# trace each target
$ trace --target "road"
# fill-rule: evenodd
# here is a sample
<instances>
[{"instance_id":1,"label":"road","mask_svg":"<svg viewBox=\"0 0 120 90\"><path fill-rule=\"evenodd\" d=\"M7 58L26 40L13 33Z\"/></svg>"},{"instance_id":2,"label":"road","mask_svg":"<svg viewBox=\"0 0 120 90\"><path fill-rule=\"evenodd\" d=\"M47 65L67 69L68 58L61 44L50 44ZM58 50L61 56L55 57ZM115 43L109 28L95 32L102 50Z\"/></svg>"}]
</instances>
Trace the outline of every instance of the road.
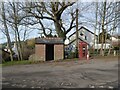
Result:
<instances>
[{"instance_id":1,"label":"road","mask_svg":"<svg viewBox=\"0 0 120 90\"><path fill-rule=\"evenodd\" d=\"M86 60L80 61L82 60L76 61L71 61L53 62L48 62L36 64L25 65L21 65L7 66L2 68L2 87L5 88L117 88L118 86L118 61L116 58L112 59L112 58L107 60L93 59L88 61Z\"/></svg>"}]
</instances>

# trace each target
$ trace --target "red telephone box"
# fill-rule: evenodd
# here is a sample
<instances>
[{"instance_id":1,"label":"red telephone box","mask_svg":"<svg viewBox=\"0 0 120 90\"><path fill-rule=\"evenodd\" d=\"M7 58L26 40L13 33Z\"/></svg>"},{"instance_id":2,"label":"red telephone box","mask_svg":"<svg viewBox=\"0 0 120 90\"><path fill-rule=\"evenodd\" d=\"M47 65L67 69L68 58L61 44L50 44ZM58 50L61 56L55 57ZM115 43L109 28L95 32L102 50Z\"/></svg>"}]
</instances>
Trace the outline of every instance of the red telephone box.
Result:
<instances>
[{"instance_id":1,"label":"red telephone box","mask_svg":"<svg viewBox=\"0 0 120 90\"><path fill-rule=\"evenodd\" d=\"M82 41L80 42L79 43L79 59L87 59L87 54L88 52L87 47L87 43L86 43Z\"/></svg>"}]
</instances>

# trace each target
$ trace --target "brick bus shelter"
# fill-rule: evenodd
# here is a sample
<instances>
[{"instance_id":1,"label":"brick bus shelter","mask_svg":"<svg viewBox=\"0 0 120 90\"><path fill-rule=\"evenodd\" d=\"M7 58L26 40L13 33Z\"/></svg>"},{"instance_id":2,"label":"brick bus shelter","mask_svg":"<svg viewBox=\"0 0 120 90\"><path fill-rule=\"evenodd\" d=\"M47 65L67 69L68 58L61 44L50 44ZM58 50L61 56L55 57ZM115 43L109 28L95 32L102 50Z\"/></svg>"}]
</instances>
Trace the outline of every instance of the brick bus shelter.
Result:
<instances>
[{"instance_id":1,"label":"brick bus shelter","mask_svg":"<svg viewBox=\"0 0 120 90\"><path fill-rule=\"evenodd\" d=\"M35 41L35 54L36 58L34 59L37 59L39 61L46 61L55 60L59 60L64 59L64 42L62 38L52 37L54 38L36 38Z\"/></svg>"}]
</instances>

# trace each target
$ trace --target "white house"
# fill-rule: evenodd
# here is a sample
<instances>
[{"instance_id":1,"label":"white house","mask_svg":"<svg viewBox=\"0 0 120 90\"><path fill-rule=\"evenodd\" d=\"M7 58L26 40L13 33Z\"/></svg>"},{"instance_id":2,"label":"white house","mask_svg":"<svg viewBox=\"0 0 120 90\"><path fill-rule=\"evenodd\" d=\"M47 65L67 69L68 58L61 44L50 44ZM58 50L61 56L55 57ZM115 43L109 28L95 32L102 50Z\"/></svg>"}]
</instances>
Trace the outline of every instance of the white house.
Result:
<instances>
[{"instance_id":1,"label":"white house","mask_svg":"<svg viewBox=\"0 0 120 90\"><path fill-rule=\"evenodd\" d=\"M118 40L119 40L117 36L112 36L111 38L112 42L118 42Z\"/></svg>"},{"instance_id":2,"label":"white house","mask_svg":"<svg viewBox=\"0 0 120 90\"><path fill-rule=\"evenodd\" d=\"M86 42L89 46L92 46L94 43L94 33L89 30L86 28L82 26L83 27L80 27L78 31L78 35L79 41L82 41ZM76 31L75 31L67 38L70 40L70 43L68 43L76 46ZM98 43L96 42L97 40L97 35L95 35L96 37L95 43Z\"/></svg>"},{"instance_id":3,"label":"white house","mask_svg":"<svg viewBox=\"0 0 120 90\"><path fill-rule=\"evenodd\" d=\"M111 45L114 46L119 46L120 44L120 38L119 40L120 36L120 35L115 35L111 36Z\"/></svg>"}]
</instances>

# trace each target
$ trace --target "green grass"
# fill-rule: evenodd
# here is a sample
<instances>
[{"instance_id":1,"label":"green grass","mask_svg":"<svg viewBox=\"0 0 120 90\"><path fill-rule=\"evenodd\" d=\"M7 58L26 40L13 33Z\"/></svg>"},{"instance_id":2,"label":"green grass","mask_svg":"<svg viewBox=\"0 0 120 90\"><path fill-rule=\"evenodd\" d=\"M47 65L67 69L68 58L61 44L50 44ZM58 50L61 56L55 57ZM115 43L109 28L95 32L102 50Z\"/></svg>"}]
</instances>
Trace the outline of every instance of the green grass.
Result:
<instances>
[{"instance_id":1,"label":"green grass","mask_svg":"<svg viewBox=\"0 0 120 90\"><path fill-rule=\"evenodd\" d=\"M23 60L21 61L11 61L2 63L2 66L7 66L16 65L20 65L31 64L34 62L32 61L27 60Z\"/></svg>"},{"instance_id":2,"label":"green grass","mask_svg":"<svg viewBox=\"0 0 120 90\"><path fill-rule=\"evenodd\" d=\"M42 61L31 61L27 60L23 60L21 61L13 61L5 62L1 64L0 65L3 66L8 66L17 65L21 65L32 64L36 64L44 62ZM62 62L71 61L75 61L79 59L77 58L73 58L75 59L68 59L58 60L52 61L55 62Z\"/></svg>"}]
</instances>

